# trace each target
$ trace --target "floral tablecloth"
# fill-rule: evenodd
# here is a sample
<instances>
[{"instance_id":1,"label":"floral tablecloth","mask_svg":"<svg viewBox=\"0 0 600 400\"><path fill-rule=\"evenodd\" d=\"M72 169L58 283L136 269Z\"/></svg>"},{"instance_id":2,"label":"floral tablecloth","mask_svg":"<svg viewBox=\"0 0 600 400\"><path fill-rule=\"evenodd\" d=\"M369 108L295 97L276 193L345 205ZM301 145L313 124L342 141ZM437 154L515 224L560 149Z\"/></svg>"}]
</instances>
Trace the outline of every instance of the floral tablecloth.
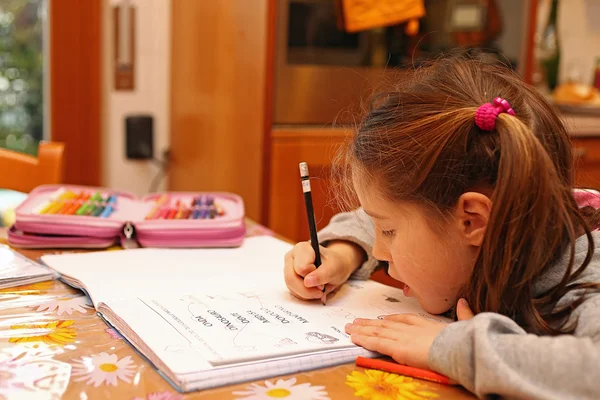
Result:
<instances>
[{"instance_id":1,"label":"floral tablecloth","mask_svg":"<svg viewBox=\"0 0 600 400\"><path fill-rule=\"evenodd\" d=\"M57 280L0 290L0 399L136 399L159 400L190 399L293 399L302 400L351 399L356 398L382 400L468 399L473 397L460 387L446 386L402 376L346 365L186 394L179 394L160 376L152 366L96 315L88 299L80 292ZM249 225L249 235L270 234L267 230L258 225ZM39 251L20 251L35 260L43 253Z\"/></svg>"}]
</instances>

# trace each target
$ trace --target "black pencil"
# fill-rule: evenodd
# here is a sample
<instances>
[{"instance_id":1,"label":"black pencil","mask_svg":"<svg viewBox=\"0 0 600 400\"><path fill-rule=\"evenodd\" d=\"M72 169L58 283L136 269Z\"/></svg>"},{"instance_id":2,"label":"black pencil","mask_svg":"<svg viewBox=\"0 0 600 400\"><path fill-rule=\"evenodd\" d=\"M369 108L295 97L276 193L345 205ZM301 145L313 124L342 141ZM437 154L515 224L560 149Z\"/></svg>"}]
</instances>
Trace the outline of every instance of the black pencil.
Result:
<instances>
[{"instance_id":1,"label":"black pencil","mask_svg":"<svg viewBox=\"0 0 600 400\"><path fill-rule=\"evenodd\" d=\"M315 267L318 268L321 264L321 259L318 239L313 206L310 183L310 178L307 163L302 161L299 165L302 186L309 229L310 239L311 244L315 253ZM324 293L327 285L323 285L323 293ZM321 298L324 305L325 303L325 298Z\"/></svg>"}]
</instances>

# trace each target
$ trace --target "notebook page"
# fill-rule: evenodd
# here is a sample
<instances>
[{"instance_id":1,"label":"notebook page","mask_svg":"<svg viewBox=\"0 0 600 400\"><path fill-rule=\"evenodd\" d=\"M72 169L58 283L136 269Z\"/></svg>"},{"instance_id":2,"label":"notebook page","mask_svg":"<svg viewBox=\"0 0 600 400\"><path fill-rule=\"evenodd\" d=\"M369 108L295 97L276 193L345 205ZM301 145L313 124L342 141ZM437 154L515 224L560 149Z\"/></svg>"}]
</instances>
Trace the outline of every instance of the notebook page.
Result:
<instances>
[{"instance_id":1,"label":"notebook page","mask_svg":"<svg viewBox=\"0 0 600 400\"><path fill-rule=\"evenodd\" d=\"M150 358L154 358L151 353L158 354L162 364L167 366L162 372L184 391L197 390L235 383L330 366L353 362L357 356L374 356L375 354L359 347L351 349L308 354L289 357L280 357L262 361L215 367L202 358L195 352L189 350L189 342L183 338L177 343L176 338L172 336L172 326L163 323L158 315L151 312L149 308L140 307L141 302L130 301L115 303L111 314L116 314L126 319L139 338L134 342L139 343L140 338L146 344L140 348L150 348L151 352L143 354ZM173 371L172 367L186 361L193 366L189 372ZM151 324L154 330L141 329ZM165 338L169 338L169 345L165 345ZM109 322L114 323L109 317ZM127 336L127 331L122 332Z\"/></svg>"},{"instance_id":2,"label":"notebook page","mask_svg":"<svg viewBox=\"0 0 600 400\"><path fill-rule=\"evenodd\" d=\"M318 302L303 302L291 296L283 284L268 288L226 290L212 293L209 289L192 294L183 293L164 295L143 296L134 300L112 300L106 305L116 314L135 332L175 374L190 374L209 367L225 366L282 357L336 350L357 350L344 331L344 325L356 318L375 318L394 313L415 313L440 320L444 319L426 314L415 299L404 297L401 290L383 285L373 281L350 281L324 306Z\"/></svg>"},{"instance_id":3,"label":"notebook page","mask_svg":"<svg viewBox=\"0 0 600 400\"><path fill-rule=\"evenodd\" d=\"M42 262L61 274L72 277L82 282L95 305L111 298L133 297L145 293L168 293L205 287L213 280L226 285L236 282L262 282L266 285L283 280L284 255L292 246L285 242L269 236L248 237L241 247L229 249L137 249L42 256Z\"/></svg>"}]
</instances>

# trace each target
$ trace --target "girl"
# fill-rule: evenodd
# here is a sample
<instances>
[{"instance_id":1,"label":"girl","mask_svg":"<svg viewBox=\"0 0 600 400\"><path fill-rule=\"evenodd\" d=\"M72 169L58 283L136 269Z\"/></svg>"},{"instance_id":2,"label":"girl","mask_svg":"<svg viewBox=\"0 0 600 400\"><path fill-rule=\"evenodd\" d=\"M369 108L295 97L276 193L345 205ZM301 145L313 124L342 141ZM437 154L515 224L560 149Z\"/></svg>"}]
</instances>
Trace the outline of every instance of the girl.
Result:
<instances>
[{"instance_id":1,"label":"girl","mask_svg":"<svg viewBox=\"0 0 600 400\"><path fill-rule=\"evenodd\" d=\"M463 58L446 58L413 72L412 77L385 94L378 96L342 156L342 180L351 188L362 208L335 216L320 234L323 264L315 270L313 251L309 243L298 243L285 257L285 281L291 292L302 299L316 299L338 287L350 277L367 279L380 262L388 263L389 275L404 283L404 294L415 297L429 313L455 313L459 321L449 324L438 323L413 315L391 315L382 320L355 320L345 328L354 343L392 357L399 363L435 370L452 378L479 396L498 395L510 398L545 399L600 399L600 257L596 210L577 203L576 197L586 194L574 191L571 144L564 126L543 97L507 69Z\"/></svg>"}]
</instances>

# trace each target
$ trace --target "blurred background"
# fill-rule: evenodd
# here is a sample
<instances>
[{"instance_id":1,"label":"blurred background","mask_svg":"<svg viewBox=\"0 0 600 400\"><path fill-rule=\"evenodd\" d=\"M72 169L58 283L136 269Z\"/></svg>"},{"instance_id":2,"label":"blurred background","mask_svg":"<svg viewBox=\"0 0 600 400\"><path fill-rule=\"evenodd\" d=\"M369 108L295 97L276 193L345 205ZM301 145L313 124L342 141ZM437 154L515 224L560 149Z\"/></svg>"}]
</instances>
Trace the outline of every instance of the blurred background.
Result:
<instances>
[{"instance_id":1,"label":"blurred background","mask_svg":"<svg viewBox=\"0 0 600 400\"><path fill-rule=\"evenodd\" d=\"M0 0L0 147L36 156L39 140L65 142L65 181L69 183L107 186L141 195L160 190L220 190L238 193L244 198L248 217L293 240L308 239L297 163L307 161L314 177L313 194L318 227L324 226L338 209L330 189L331 160L338 146L348 135L371 93L390 82L401 78L404 70L449 51L464 51L490 62L506 63L553 102L570 130L576 148L578 185L600 187L600 0L55 0Z\"/></svg>"}]
</instances>

